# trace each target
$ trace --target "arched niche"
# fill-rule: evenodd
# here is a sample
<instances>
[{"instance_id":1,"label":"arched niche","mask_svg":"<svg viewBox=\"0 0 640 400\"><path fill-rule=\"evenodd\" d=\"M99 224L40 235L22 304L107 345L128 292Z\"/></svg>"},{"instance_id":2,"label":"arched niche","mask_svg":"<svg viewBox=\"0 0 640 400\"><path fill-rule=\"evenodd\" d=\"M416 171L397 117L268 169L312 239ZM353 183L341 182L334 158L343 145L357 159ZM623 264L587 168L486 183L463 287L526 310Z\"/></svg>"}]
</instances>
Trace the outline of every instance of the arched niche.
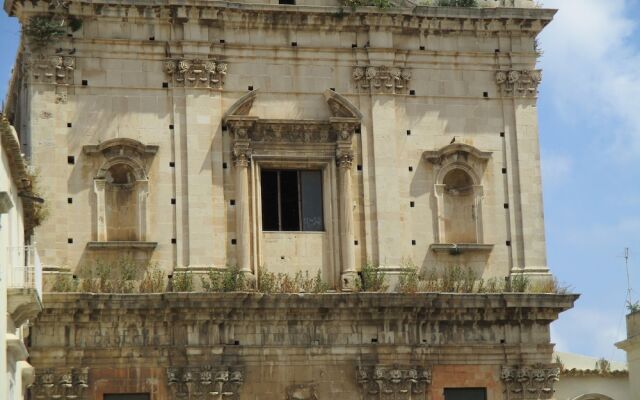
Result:
<instances>
[{"instance_id":1,"label":"arched niche","mask_svg":"<svg viewBox=\"0 0 640 400\"><path fill-rule=\"evenodd\" d=\"M574 398L573 400L614 400L614 399L608 396L597 393L592 393L588 394L584 394Z\"/></svg>"},{"instance_id":2,"label":"arched niche","mask_svg":"<svg viewBox=\"0 0 640 400\"><path fill-rule=\"evenodd\" d=\"M460 143L453 143L438 150L425 152L423 156L433 167L434 188L433 193L436 199L436 208L434 212L434 219L437 225L434 250L449 250L453 248L460 250L465 248L488 250L491 246L484 246L482 207L482 202L484 195L482 177L491 153L481 151L472 146Z\"/></svg>"},{"instance_id":3,"label":"arched niche","mask_svg":"<svg viewBox=\"0 0 640 400\"><path fill-rule=\"evenodd\" d=\"M101 165L94 176L94 191L96 195L96 243L147 242L147 198L149 189L147 169L150 158L157 152L158 146L146 145L132 139L120 138L110 140L97 145L85 146L83 150L88 155L94 157L102 157ZM109 247L108 245L92 247Z\"/></svg>"}]
</instances>

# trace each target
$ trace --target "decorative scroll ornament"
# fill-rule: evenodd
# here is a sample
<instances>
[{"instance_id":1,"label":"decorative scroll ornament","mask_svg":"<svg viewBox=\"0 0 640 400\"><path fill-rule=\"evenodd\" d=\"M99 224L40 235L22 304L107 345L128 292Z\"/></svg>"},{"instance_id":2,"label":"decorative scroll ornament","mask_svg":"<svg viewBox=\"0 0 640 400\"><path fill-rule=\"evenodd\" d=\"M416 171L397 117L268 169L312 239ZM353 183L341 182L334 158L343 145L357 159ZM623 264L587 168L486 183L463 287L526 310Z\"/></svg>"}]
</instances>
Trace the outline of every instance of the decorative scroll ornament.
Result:
<instances>
[{"instance_id":1,"label":"decorative scroll ornament","mask_svg":"<svg viewBox=\"0 0 640 400\"><path fill-rule=\"evenodd\" d=\"M37 82L59 85L73 85L74 81L75 61L75 57L52 55L54 56L46 56L34 57L29 65L33 79Z\"/></svg>"},{"instance_id":2,"label":"decorative scroll ornament","mask_svg":"<svg viewBox=\"0 0 640 400\"><path fill-rule=\"evenodd\" d=\"M216 88L222 88L227 74L227 63L211 60L204 60L196 59L192 60L181 59L177 60L166 60L164 63L164 70L175 85L187 87Z\"/></svg>"},{"instance_id":3,"label":"decorative scroll ornament","mask_svg":"<svg viewBox=\"0 0 640 400\"><path fill-rule=\"evenodd\" d=\"M553 366L536 365L531 367L512 367L506 366L502 368L501 379L504 383L505 387L506 398L510 400L549 399L553 397L554 391L554 384L559 380L560 368Z\"/></svg>"},{"instance_id":4,"label":"decorative scroll ornament","mask_svg":"<svg viewBox=\"0 0 640 400\"><path fill-rule=\"evenodd\" d=\"M55 370L52 369L36 370L35 382L29 386L31 393L31 398L35 400L47 400L51 399L70 400L83 400L87 398L86 394L88 386L88 368L73 368L75 369Z\"/></svg>"},{"instance_id":5,"label":"decorative scroll ornament","mask_svg":"<svg viewBox=\"0 0 640 400\"><path fill-rule=\"evenodd\" d=\"M215 368L211 366L203 366L201 367L187 367L181 368L171 367L167 368L167 382L172 394L172 398L178 399L235 400L239 400L239 391L244 379L243 374L240 370L236 369L222 368Z\"/></svg>"},{"instance_id":6,"label":"decorative scroll ornament","mask_svg":"<svg viewBox=\"0 0 640 400\"><path fill-rule=\"evenodd\" d=\"M508 71L500 71L496 72L496 82L503 94L509 96L535 97L538 92L538 87L542 79L542 74L541 70L512 70Z\"/></svg>"},{"instance_id":7,"label":"decorative scroll ornament","mask_svg":"<svg viewBox=\"0 0 640 400\"><path fill-rule=\"evenodd\" d=\"M398 93L405 90L411 78L411 72L407 69L398 67L376 66L358 66L353 69L352 77L358 87L362 89L379 91L391 93Z\"/></svg>"},{"instance_id":8,"label":"decorative scroll ornament","mask_svg":"<svg viewBox=\"0 0 640 400\"><path fill-rule=\"evenodd\" d=\"M423 399L428 386L431 384L431 370L420 367L414 367L382 366L381 365L368 367L358 367L356 373L357 383L361 386L364 400L400 399L405 400L410 400Z\"/></svg>"}]
</instances>

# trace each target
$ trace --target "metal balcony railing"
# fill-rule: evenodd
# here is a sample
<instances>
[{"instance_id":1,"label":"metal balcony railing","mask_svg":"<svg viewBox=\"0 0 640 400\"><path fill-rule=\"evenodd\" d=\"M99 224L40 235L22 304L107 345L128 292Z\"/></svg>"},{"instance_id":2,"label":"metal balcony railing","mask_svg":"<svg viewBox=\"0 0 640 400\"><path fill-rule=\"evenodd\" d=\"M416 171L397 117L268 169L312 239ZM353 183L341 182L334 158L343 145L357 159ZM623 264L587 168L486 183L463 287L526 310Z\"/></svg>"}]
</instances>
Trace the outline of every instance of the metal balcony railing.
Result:
<instances>
[{"instance_id":1,"label":"metal balcony railing","mask_svg":"<svg viewBox=\"0 0 640 400\"><path fill-rule=\"evenodd\" d=\"M9 263L7 284L7 288L35 289L40 297L42 296L42 266L35 246L26 246L22 247L8 247Z\"/></svg>"}]
</instances>

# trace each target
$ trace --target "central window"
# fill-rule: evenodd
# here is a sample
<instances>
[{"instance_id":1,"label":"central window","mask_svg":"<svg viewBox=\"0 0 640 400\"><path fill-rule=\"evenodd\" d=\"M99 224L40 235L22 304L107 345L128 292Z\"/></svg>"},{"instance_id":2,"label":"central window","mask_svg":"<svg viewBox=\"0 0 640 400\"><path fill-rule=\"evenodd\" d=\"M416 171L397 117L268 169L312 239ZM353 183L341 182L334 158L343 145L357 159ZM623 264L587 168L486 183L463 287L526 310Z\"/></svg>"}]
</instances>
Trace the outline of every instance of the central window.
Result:
<instances>
[{"instance_id":1,"label":"central window","mask_svg":"<svg viewBox=\"0 0 640 400\"><path fill-rule=\"evenodd\" d=\"M322 170L266 170L262 169L261 174L262 226L264 231L324 231L323 209Z\"/></svg>"}]
</instances>

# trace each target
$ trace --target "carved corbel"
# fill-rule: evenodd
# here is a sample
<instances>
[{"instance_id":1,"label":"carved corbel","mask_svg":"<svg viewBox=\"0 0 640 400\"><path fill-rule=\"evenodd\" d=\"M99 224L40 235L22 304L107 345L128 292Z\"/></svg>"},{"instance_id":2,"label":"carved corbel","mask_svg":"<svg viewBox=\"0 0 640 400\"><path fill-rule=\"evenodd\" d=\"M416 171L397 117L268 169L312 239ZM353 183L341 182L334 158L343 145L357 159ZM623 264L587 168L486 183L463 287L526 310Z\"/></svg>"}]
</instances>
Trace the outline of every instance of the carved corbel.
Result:
<instances>
[{"instance_id":1,"label":"carved corbel","mask_svg":"<svg viewBox=\"0 0 640 400\"><path fill-rule=\"evenodd\" d=\"M405 68L392 66L370 66L355 66L352 73L352 78L358 88L366 90L371 90L375 92L388 93L394 94L403 92L411 79L411 71Z\"/></svg>"},{"instance_id":2,"label":"carved corbel","mask_svg":"<svg viewBox=\"0 0 640 400\"><path fill-rule=\"evenodd\" d=\"M35 380L33 384L28 387L34 400L63 399L69 399L82 400L86 399L86 391L89 381L88 375L90 370L86 368L77 368L56 370L52 369L36 370Z\"/></svg>"},{"instance_id":3,"label":"carved corbel","mask_svg":"<svg viewBox=\"0 0 640 400\"><path fill-rule=\"evenodd\" d=\"M189 60L185 59L169 59L164 62L164 72L173 82L176 86L187 87L195 87L214 88L219 89L223 87L227 72L228 67L228 63L210 59L206 60L198 59Z\"/></svg>"},{"instance_id":4,"label":"carved corbel","mask_svg":"<svg viewBox=\"0 0 640 400\"><path fill-rule=\"evenodd\" d=\"M504 392L508 400L530 400L549 399L553 397L555 383L559 381L560 369L555 365L543 365L540 364L532 366L502 366L501 379L504 385Z\"/></svg>"},{"instance_id":5,"label":"carved corbel","mask_svg":"<svg viewBox=\"0 0 640 400\"><path fill-rule=\"evenodd\" d=\"M239 400L239 392L244 379L242 371L238 369L222 368L215 368L209 365L197 367L171 367L167 368L167 385L174 398L205 398L213 400Z\"/></svg>"},{"instance_id":6,"label":"carved corbel","mask_svg":"<svg viewBox=\"0 0 640 400\"><path fill-rule=\"evenodd\" d=\"M363 398L367 400L377 400L385 398L401 398L409 400L414 400L424 398L424 394L432 381L430 369L421 367L408 367L375 365L377 366L358 367L356 372L357 382L363 393Z\"/></svg>"},{"instance_id":7,"label":"carved corbel","mask_svg":"<svg viewBox=\"0 0 640 400\"><path fill-rule=\"evenodd\" d=\"M538 92L538 87L542 79L542 74L541 70L502 70L497 72L495 76L496 82L502 94L506 96L521 97L536 97Z\"/></svg>"}]
</instances>

